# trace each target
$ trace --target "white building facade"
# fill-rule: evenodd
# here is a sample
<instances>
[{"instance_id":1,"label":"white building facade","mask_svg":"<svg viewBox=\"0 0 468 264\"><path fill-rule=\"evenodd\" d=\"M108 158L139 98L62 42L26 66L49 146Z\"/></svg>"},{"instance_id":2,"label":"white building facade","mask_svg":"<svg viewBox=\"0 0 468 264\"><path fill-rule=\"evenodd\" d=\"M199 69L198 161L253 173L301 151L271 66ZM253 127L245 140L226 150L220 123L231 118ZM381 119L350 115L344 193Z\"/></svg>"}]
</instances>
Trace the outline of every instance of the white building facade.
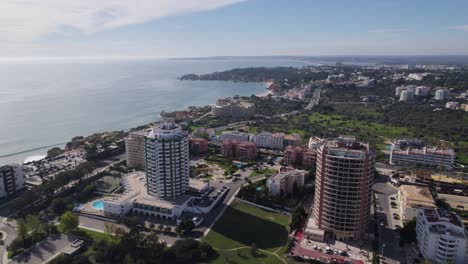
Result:
<instances>
[{"instance_id":1,"label":"white building facade","mask_svg":"<svg viewBox=\"0 0 468 264\"><path fill-rule=\"evenodd\" d=\"M256 134L253 138L253 142L258 146L256 147L265 148L272 148L272 140L273 138L271 133L267 132L263 132Z\"/></svg>"},{"instance_id":2,"label":"white building facade","mask_svg":"<svg viewBox=\"0 0 468 264\"><path fill-rule=\"evenodd\" d=\"M449 91L444 89L440 89L436 90L434 99L437 100L448 100L449 98Z\"/></svg>"},{"instance_id":3,"label":"white building facade","mask_svg":"<svg viewBox=\"0 0 468 264\"><path fill-rule=\"evenodd\" d=\"M249 141L251 136L250 134L240 132L236 131L224 131L220 136L220 140L223 141L227 139L237 140L242 141Z\"/></svg>"},{"instance_id":4,"label":"white building facade","mask_svg":"<svg viewBox=\"0 0 468 264\"><path fill-rule=\"evenodd\" d=\"M276 133L272 134L272 141L271 145L273 149L283 149L284 145L284 138L285 134L283 133Z\"/></svg>"},{"instance_id":5,"label":"white building facade","mask_svg":"<svg viewBox=\"0 0 468 264\"><path fill-rule=\"evenodd\" d=\"M292 170L286 172L278 173L269 177L266 183L267 187L269 191L269 195L274 196L294 193L294 185L299 188L303 187L305 183L305 179L306 171L298 170Z\"/></svg>"},{"instance_id":6,"label":"white building facade","mask_svg":"<svg viewBox=\"0 0 468 264\"><path fill-rule=\"evenodd\" d=\"M7 165L0 167L0 198L4 198L12 195L18 191L24 188L25 178L25 174L22 165L18 164L14 164L10 165Z\"/></svg>"},{"instance_id":7,"label":"white building facade","mask_svg":"<svg viewBox=\"0 0 468 264\"><path fill-rule=\"evenodd\" d=\"M459 217L453 213L445 211L441 209L427 208L418 208L416 230L418 247L423 257L433 263L444 264L452 261L457 264L462 264L467 263L467 234L464 228L463 223Z\"/></svg>"},{"instance_id":8,"label":"white building facade","mask_svg":"<svg viewBox=\"0 0 468 264\"><path fill-rule=\"evenodd\" d=\"M175 198L187 191L189 184L189 141L186 133L182 132L181 127L171 122L164 122L153 128L146 136L145 143L147 184L148 194L161 198Z\"/></svg>"},{"instance_id":9,"label":"white building facade","mask_svg":"<svg viewBox=\"0 0 468 264\"><path fill-rule=\"evenodd\" d=\"M414 149L409 147L405 150L396 149L392 146L390 154L390 164L425 164L439 167L443 167L449 170L451 170L455 164L455 153L453 149L442 149L423 147L420 149Z\"/></svg>"}]
</instances>

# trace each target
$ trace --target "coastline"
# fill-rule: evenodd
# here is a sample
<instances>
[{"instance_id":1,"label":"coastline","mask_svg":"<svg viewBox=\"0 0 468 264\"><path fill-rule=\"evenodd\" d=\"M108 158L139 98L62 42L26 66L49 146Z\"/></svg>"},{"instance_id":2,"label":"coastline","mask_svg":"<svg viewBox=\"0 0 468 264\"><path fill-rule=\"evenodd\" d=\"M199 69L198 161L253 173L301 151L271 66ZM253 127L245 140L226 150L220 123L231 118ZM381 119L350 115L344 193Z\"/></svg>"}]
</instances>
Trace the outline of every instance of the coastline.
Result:
<instances>
[{"instance_id":1,"label":"coastline","mask_svg":"<svg viewBox=\"0 0 468 264\"><path fill-rule=\"evenodd\" d=\"M266 91L265 91L261 93L256 94L257 97L268 97L270 95L274 95L274 93L270 88L270 87L275 84L274 83L273 81L264 81L263 83L265 86Z\"/></svg>"}]
</instances>

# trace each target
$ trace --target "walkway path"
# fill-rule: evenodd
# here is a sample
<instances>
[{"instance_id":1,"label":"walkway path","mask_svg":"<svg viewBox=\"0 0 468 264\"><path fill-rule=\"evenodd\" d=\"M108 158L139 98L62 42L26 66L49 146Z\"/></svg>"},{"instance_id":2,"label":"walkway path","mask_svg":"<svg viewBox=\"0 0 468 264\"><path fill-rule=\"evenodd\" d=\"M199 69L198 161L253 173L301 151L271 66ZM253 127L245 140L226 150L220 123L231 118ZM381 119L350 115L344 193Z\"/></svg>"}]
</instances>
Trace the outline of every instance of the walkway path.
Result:
<instances>
[{"instance_id":1,"label":"walkway path","mask_svg":"<svg viewBox=\"0 0 468 264\"><path fill-rule=\"evenodd\" d=\"M276 257L281 260L284 264L287 264L287 262L277 254L279 250L281 250L282 247L279 248L279 249L274 252L267 251L262 249L257 249L261 252L272 255ZM246 249L251 247L245 246L241 246L243 247L239 247L230 249L223 250L218 248L214 248L215 250L224 252L228 252L235 251L241 249Z\"/></svg>"}]
</instances>

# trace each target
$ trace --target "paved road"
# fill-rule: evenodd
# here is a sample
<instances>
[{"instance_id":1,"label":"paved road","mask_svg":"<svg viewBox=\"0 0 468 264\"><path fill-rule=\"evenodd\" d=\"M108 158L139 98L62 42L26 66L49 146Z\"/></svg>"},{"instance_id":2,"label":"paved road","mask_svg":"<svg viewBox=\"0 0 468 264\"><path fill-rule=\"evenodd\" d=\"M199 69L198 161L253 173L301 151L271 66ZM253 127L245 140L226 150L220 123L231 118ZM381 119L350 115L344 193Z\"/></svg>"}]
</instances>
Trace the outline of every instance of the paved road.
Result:
<instances>
[{"instance_id":1,"label":"paved road","mask_svg":"<svg viewBox=\"0 0 468 264\"><path fill-rule=\"evenodd\" d=\"M250 171L245 171L240 171L241 176L235 181L231 182L224 182L220 183L219 181L213 181L215 180L210 181L210 185L214 187L221 187L225 186L229 188L229 190L218 206L217 206L206 215L202 224L198 229L196 230L206 234L207 229L211 228L219 217L229 205L229 203L232 199L236 193L245 182L244 179L250 175Z\"/></svg>"},{"instance_id":2,"label":"paved road","mask_svg":"<svg viewBox=\"0 0 468 264\"><path fill-rule=\"evenodd\" d=\"M402 225L400 220L395 220L393 214L396 213L400 214L397 209L391 208L391 197L394 197L396 201L397 188L390 184L388 177L384 176L377 179L378 182L374 184L373 188L376 194L377 200L377 213L379 220L379 228L380 238L379 243L380 253L383 257L381 259L381 263L392 264L401 263L405 263L403 254L399 246L399 233L395 229L395 225Z\"/></svg>"},{"instance_id":3,"label":"paved road","mask_svg":"<svg viewBox=\"0 0 468 264\"><path fill-rule=\"evenodd\" d=\"M10 244L16 237L16 229L9 223L4 223L3 220L4 220L2 217L2 222L0 222L0 230L1 230L6 233L6 238L4 238L4 244L0 246L0 263L6 264L6 246Z\"/></svg>"},{"instance_id":4,"label":"paved road","mask_svg":"<svg viewBox=\"0 0 468 264\"><path fill-rule=\"evenodd\" d=\"M320 98L321 90L322 89L319 88L315 89L312 97L309 104L305 107L305 110L310 110L315 106L319 104Z\"/></svg>"}]
</instances>

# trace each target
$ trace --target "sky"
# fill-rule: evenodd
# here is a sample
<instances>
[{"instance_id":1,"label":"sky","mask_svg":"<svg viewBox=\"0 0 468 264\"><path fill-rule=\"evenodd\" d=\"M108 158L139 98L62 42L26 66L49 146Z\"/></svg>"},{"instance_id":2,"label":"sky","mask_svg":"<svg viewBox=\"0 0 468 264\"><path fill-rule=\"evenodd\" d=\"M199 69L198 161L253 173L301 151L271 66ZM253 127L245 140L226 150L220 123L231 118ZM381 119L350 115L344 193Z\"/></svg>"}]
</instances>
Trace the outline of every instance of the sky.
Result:
<instances>
[{"instance_id":1,"label":"sky","mask_svg":"<svg viewBox=\"0 0 468 264\"><path fill-rule=\"evenodd\" d=\"M49 57L159 57L248 56L290 55L305 56L354 55L453 55L468 54L468 1L464 0L267 0L51 0L0 0L0 58Z\"/></svg>"}]
</instances>

